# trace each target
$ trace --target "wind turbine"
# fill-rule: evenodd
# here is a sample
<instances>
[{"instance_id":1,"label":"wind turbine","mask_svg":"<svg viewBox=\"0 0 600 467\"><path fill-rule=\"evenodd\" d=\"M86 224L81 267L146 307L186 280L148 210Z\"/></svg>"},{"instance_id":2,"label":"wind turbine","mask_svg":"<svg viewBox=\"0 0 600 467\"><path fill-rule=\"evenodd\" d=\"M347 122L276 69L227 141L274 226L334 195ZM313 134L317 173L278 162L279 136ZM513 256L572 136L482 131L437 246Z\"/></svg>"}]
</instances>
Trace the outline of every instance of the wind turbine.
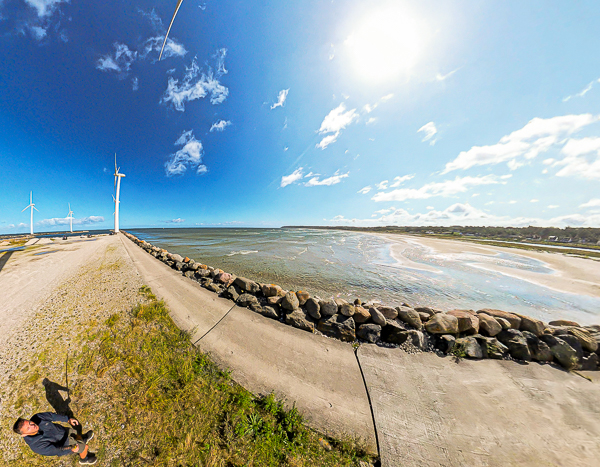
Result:
<instances>
[{"instance_id":1,"label":"wind turbine","mask_svg":"<svg viewBox=\"0 0 600 467\"><path fill-rule=\"evenodd\" d=\"M68 218L70 219L70 231L72 234L73 230L72 228L73 222L72 224L73 218L73 212L70 207L70 202L69 205L69 211L67 217Z\"/></svg>"},{"instance_id":2,"label":"wind turbine","mask_svg":"<svg viewBox=\"0 0 600 467\"><path fill-rule=\"evenodd\" d=\"M30 204L22 210L23 213L26 209L31 208L30 228L30 234L33 235L33 211L34 209L39 212L35 206L35 205L32 200L32 192L30 192Z\"/></svg>"},{"instance_id":3,"label":"wind turbine","mask_svg":"<svg viewBox=\"0 0 600 467\"><path fill-rule=\"evenodd\" d=\"M115 154L115 171L114 175L115 179L116 197L113 197L115 203L114 222L115 220L114 232L117 233L119 232L119 205L120 181L122 177L125 177L125 174L119 173L120 168L117 168L116 153Z\"/></svg>"}]
</instances>

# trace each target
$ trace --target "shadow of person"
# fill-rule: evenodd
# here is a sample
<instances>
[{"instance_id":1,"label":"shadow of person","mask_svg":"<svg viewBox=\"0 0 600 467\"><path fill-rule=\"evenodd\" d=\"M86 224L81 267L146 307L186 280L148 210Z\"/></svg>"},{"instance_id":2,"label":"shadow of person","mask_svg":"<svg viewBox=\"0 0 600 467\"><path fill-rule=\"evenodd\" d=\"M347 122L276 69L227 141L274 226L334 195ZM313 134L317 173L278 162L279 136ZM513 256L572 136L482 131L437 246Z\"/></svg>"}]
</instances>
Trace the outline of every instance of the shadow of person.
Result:
<instances>
[{"instance_id":1,"label":"shadow of person","mask_svg":"<svg viewBox=\"0 0 600 467\"><path fill-rule=\"evenodd\" d=\"M71 401L70 394L68 387L63 386L57 383L51 381L47 378L44 378L42 382L45 389L46 397L47 400L57 414L61 415L65 415L71 418L75 418L72 410L69 405ZM81 424L74 427L79 433L81 430ZM66 398L64 398L60 391L66 392Z\"/></svg>"},{"instance_id":2,"label":"shadow of person","mask_svg":"<svg viewBox=\"0 0 600 467\"><path fill-rule=\"evenodd\" d=\"M2 270L14 252L15 251L6 251L0 258L0 271Z\"/></svg>"}]
</instances>

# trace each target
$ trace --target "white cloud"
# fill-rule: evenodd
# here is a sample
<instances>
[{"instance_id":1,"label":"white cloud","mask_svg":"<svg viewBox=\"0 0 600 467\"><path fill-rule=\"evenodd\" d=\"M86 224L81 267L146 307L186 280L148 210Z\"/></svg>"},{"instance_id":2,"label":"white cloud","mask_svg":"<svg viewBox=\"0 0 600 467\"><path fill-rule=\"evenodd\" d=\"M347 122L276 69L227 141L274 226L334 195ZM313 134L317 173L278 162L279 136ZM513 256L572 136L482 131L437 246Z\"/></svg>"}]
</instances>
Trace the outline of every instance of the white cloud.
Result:
<instances>
[{"instance_id":1,"label":"white cloud","mask_svg":"<svg viewBox=\"0 0 600 467\"><path fill-rule=\"evenodd\" d=\"M177 218L178 219L174 219L165 221L165 223L181 223L185 222L185 219Z\"/></svg>"},{"instance_id":2,"label":"white cloud","mask_svg":"<svg viewBox=\"0 0 600 467\"><path fill-rule=\"evenodd\" d=\"M394 188L399 186L406 181L411 180L416 175L412 174L408 174L410 175L399 176L395 177L392 184L391 183L390 188Z\"/></svg>"},{"instance_id":3,"label":"white cloud","mask_svg":"<svg viewBox=\"0 0 600 467\"><path fill-rule=\"evenodd\" d=\"M582 97L586 94L591 90L595 83L600 83L600 79L599 79L591 81L582 91L573 95L570 95L562 99L563 102L566 102L575 97Z\"/></svg>"},{"instance_id":4,"label":"white cloud","mask_svg":"<svg viewBox=\"0 0 600 467\"><path fill-rule=\"evenodd\" d=\"M165 169L167 177L184 174L188 168L195 169L197 174L201 175L207 172L207 167L202 164L203 151L203 147L201 142L194 137L192 129L183 133L174 144L184 146L175 153L170 155L165 165Z\"/></svg>"},{"instance_id":5,"label":"white cloud","mask_svg":"<svg viewBox=\"0 0 600 467\"><path fill-rule=\"evenodd\" d=\"M231 121L220 120L217 122L213 123L209 131L211 132L215 131L222 132L226 127L231 125Z\"/></svg>"},{"instance_id":6,"label":"white cloud","mask_svg":"<svg viewBox=\"0 0 600 467\"><path fill-rule=\"evenodd\" d=\"M146 12L138 8L138 13L147 18L152 25L155 31L161 33L165 32L162 20L156 12L154 8L150 11Z\"/></svg>"},{"instance_id":7,"label":"white cloud","mask_svg":"<svg viewBox=\"0 0 600 467\"><path fill-rule=\"evenodd\" d=\"M101 57L96 64L96 68L102 71L111 71L122 72L124 73L129 71L133 62L137 59L137 52L130 50L128 46L125 44L114 42L115 51L113 56L109 54Z\"/></svg>"},{"instance_id":8,"label":"white cloud","mask_svg":"<svg viewBox=\"0 0 600 467\"><path fill-rule=\"evenodd\" d=\"M333 134L324 137L316 147L324 149L330 144L336 141L341 131L360 117L356 112L356 108L346 111L345 103L341 103L338 107L332 110L324 119L318 131L319 134L324 135L331 133Z\"/></svg>"},{"instance_id":9,"label":"white cloud","mask_svg":"<svg viewBox=\"0 0 600 467\"><path fill-rule=\"evenodd\" d=\"M219 82L220 74L215 75L211 69L206 73L200 71L195 57L187 68L182 83L179 85L179 80L169 77L167 89L161 99L161 103L167 103L171 102L175 109L183 112L185 109L185 102L203 98L210 94L210 100L213 105L220 104L225 101L230 91Z\"/></svg>"},{"instance_id":10,"label":"white cloud","mask_svg":"<svg viewBox=\"0 0 600 467\"><path fill-rule=\"evenodd\" d=\"M308 187L315 186L329 186L337 184L341 182L343 178L347 178L349 176L349 172L344 174L339 174L339 171L336 171L334 175L330 177L326 178L322 180L319 180L320 177L314 177L304 184L304 185Z\"/></svg>"},{"instance_id":11,"label":"white cloud","mask_svg":"<svg viewBox=\"0 0 600 467\"><path fill-rule=\"evenodd\" d=\"M372 189L372 187L370 186L366 186L356 193L365 194L369 193Z\"/></svg>"},{"instance_id":12,"label":"white cloud","mask_svg":"<svg viewBox=\"0 0 600 467\"><path fill-rule=\"evenodd\" d=\"M536 203L540 201L537 199L531 199L530 202L532 203Z\"/></svg>"},{"instance_id":13,"label":"white cloud","mask_svg":"<svg viewBox=\"0 0 600 467\"><path fill-rule=\"evenodd\" d=\"M434 207L432 206L427 206L426 209L429 210L434 210Z\"/></svg>"},{"instance_id":14,"label":"white cloud","mask_svg":"<svg viewBox=\"0 0 600 467\"><path fill-rule=\"evenodd\" d=\"M442 182L433 182L425 185L418 189L408 189L406 188L393 190L387 193L381 192L374 195L372 199L377 202L384 201L403 201L413 199L426 199L438 196L446 197L465 192L471 188L477 186L493 184L507 184L499 177L490 173L490 175L473 177L467 176L462 178L457 177L453 180L449 180Z\"/></svg>"},{"instance_id":15,"label":"white cloud","mask_svg":"<svg viewBox=\"0 0 600 467\"><path fill-rule=\"evenodd\" d=\"M134 77L132 80L132 87L133 91L137 91L139 88L139 81L137 77Z\"/></svg>"},{"instance_id":16,"label":"white cloud","mask_svg":"<svg viewBox=\"0 0 600 467\"><path fill-rule=\"evenodd\" d=\"M444 81L450 77L458 71L459 71L461 67L457 68L444 75L438 72L436 75L436 81Z\"/></svg>"},{"instance_id":17,"label":"white cloud","mask_svg":"<svg viewBox=\"0 0 600 467\"><path fill-rule=\"evenodd\" d=\"M30 29L37 40L41 40L46 37L48 31L44 28L39 26L31 26Z\"/></svg>"},{"instance_id":18,"label":"white cloud","mask_svg":"<svg viewBox=\"0 0 600 467\"><path fill-rule=\"evenodd\" d=\"M600 207L600 198L595 198L593 199L589 199L591 200L586 203L582 204L578 207L582 208L599 207Z\"/></svg>"},{"instance_id":19,"label":"white cloud","mask_svg":"<svg viewBox=\"0 0 600 467\"><path fill-rule=\"evenodd\" d=\"M443 173L461 169L464 170L476 166L512 161L518 158L530 160L547 151L553 146L563 144L566 138L585 127L600 120L600 117L589 114L571 115L559 116L546 119L540 118L535 118L530 121L522 128L502 137L497 144L486 146L474 146L467 151L462 151L454 161L447 163Z\"/></svg>"},{"instance_id":20,"label":"white cloud","mask_svg":"<svg viewBox=\"0 0 600 467\"><path fill-rule=\"evenodd\" d=\"M578 139L569 139L561 150L561 154L565 156L562 160L553 162L553 166L564 166L555 174L561 177L574 176L586 179L596 180L600 180L600 137L589 137Z\"/></svg>"},{"instance_id":21,"label":"white cloud","mask_svg":"<svg viewBox=\"0 0 600 467\"><path fill-rule=\"evenodd\" d=\"M561 207L558 205L548 205L547 207L550 209L555 209Z\"/></svg>"},{"instance_id":22,"label":"white cloud","mask_svg":"<svg viewBox=\"0 0 600 467\"><path fill-rule=\"evenodd\" d=\"M291 174L286 176L282 177L280 185L282 188L291 184L303 178L303 168L301 167L297 169Z\"/></svg>"},{"instance_id":23,"label":"white cloud","mask_svg":"<svg viewBox=\"0 0 600 467\"><path fill-rule=\"evenodd\" d=\"M388 185L389 181L388 180L384 180L384 181L379 182L376 186L378 190L384 190L388 189Z\"/></svg>"},{"instance_id":24,"label":"white cloud","mask_svg":"<svg viewBox=\"0 0 600 467\"><path fill-rule=\"evenodd\" d=\"M143 52L139 54L141 58L146 58L151 52L155 52L157 60L164 41L164 36L160 35L154 37L148 38L143 45ZM182 57L186 55L187 51L183 45L168 37L162 56L163 58L176 57Z\"/></svg>"},{"instance_id":25,"label":"white cloud","mask_svg":"<svg viewBox=\"0 0 600 467\"><path fill-rule=\"evenodd\" d=\"M289 90L289 87L288 89L284 89L279 92L277 102L273 104L270 108L273 109L284 106Z\"/></svg>"},{"instance_id":26,"label":"white cloud","mask_svg":"<svg viewBox=\"0 0 600 467\"><path fill-rule=\"evenodd\" d=\"M374 117L370 117L366 122L365 124L367 125L371 125L375 123L378 119Z\"/></svg>"},{"instance_id":27,"label":"white cloud","mask_svg":"<svg viewBox=\"0 0 600 467\"><path fill-rule=\"evenodd\" d=\"M58 4L65 2L69 3L68 0L25 0L27 4L36 9L37 13L40 18L52 14Z\"/></svg>"},{"instance_id":28,"label":"white cloud","mask_svg":"<svg viewBox=\"0 0 600 467\"><path fill-rule=\"evenodd\" d=\"M422 142L430 141L429 145L434 145L437 140L438 139L434 137L437 133L437 129L434 122L429 122L420 128L417 132L423 132L424 134L424 138L423 136Z\"/></svg>"},{"instance_id":29,"label":"white cloud","mask_svg":"<svg viewBox=\"0 0 600 467\"><path fill-rule=\"evenodd\" d=\"M52 218L46 219L36 222L36 225L43 227L62 225L70 225L70 218ZM104 217L100 216L90 216L82 218L73 218L73 225L87 225L99 223L105 221Z\"/></svg>"},{"instance_id":30,"label":"white cloud","mask_svg":"<svg viewBox=\"0 0 600 467\"><path fill-rule=\"evenodd\" d=\"M517 204L517 201L516 200L512 200L507 203L509 204Z\"/></svg>"},{"instance_id":31,"label":"white cloud","mask_svg":"<svg viewBox=\"0 0 600 467\"><path fill-rule=\"evenodd\" d=\"M393 98L395 94L391 93L384 96L380 99L381 102L385 102Z\"/></svg>"}]
</instances>

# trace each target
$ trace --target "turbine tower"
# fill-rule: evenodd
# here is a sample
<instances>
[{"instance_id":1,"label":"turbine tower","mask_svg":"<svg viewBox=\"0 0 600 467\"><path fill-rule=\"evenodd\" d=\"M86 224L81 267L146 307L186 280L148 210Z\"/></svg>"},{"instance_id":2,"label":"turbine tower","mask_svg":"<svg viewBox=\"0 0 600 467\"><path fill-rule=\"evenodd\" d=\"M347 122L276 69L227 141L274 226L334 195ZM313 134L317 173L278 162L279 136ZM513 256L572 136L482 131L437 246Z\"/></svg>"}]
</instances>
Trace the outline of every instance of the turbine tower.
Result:
<instances>
[{"instance_id":1,"label":"turbine tower","mask_svg":"<svg viewBox=\"0 0 600 467\"><path fill-rule=\"evenodd\" d=\"M69 220L70 218L70 231L72 234L73 230L72 228L73 222L72 224L73 218L73 212L70 207L70 202L69 205L69 211L67 217Z\"/></svg>"},{"instance_id":2,"label":"turbine tower","mask_svg":"<svg viewBox=\"0 0 600 467\"><path fill-rule=\"evenodd\" d=\"M35 205L32 200L32 192L30 192L30 204L22 210L23 213L26 209L31 208L30 227L30 234L33 235L33 211L34 209L39 212L35 206Z\"/></svg>"},{"instance_id":3,"label":"turbine tower","mask_svg":"<svg viewBox=\"0 0 600 467\"><path fill-rule=\"evenodd\" d=\"M115 174L114 172L115 182L116 196L114 199L115 205L114 222L115 220L114 230L115 234L119 232L119 207L120 199L119 201L120 185L120 181L122 177L125 177L125 174L119 173L120 168L117 168L116 153L115 154Z\"/></svg>"}]
</instances>

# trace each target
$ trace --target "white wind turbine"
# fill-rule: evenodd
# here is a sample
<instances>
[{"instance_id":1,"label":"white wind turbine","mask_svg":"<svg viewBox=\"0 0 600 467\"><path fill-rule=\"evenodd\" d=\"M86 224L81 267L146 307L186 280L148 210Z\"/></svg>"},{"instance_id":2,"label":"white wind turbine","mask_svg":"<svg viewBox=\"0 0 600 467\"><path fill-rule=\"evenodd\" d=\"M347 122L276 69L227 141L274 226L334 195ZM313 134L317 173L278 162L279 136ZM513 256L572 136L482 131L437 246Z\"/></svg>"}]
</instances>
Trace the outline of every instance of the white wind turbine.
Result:
<instances>
[{"instance_id":1,"label":"white wind turbine","mask_svg":"<svg viewBox=\"0 0 600 467\"><path fill-rule=\"evenodd\" d=\"M117 233L119 232L119 207L120 199L119 201L120 185L120 181L122 177L125 177L125 174L119 173L120 168L117 168L116 153L115 154L115 171L114 175L115 179L116 197L113 197L115 203L114 222L115 220L114 232Z\"/></svg>"},{"instance_id":2,"label":"white wind turbine","mask_svg":"<svg viewBox=\"0 0 600 467\"><path fill-rule=\"evenodd\" d=\"M22 210L23 213L26 209L31 208L30 228L30 234L33 235L33 211L34 209L39 212L35 206L35 205L32 200L32 192L30 192L30 204Z\"/></svg>"},{"instance_id":3,"label":"white wind turbine","mask_svg":"<svg viewBox=\"0 0 600 467\"><path fill-rule=\"evenodd\" d=\"M69 205L69 211L67 217L69 220L70 218L70 231L72 234L73 230L72 226L73 224L73 212L70 207L70 202Z\"/></svg>"}]
</instances>

